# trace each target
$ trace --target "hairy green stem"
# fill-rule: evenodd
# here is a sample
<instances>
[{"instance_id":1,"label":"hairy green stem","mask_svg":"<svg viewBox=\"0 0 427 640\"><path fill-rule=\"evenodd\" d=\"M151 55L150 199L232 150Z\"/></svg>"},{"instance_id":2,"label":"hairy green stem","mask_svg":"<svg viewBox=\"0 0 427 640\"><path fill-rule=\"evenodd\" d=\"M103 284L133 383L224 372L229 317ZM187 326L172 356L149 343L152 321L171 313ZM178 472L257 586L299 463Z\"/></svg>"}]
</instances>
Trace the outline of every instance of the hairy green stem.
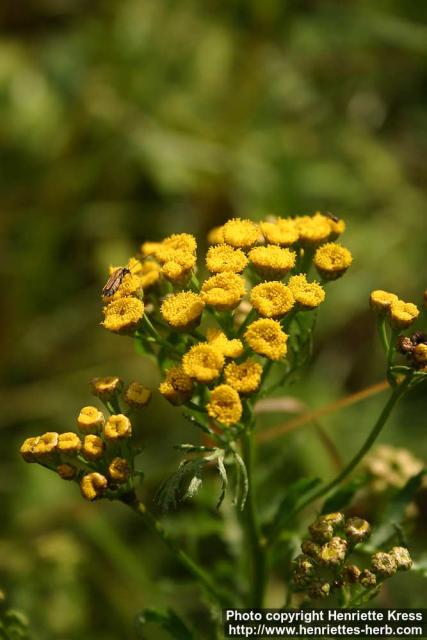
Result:
<instances>
[{"instance_id":1,"label":"hairy green stem","mask_svg":"<svg viewBox=\"0 0 427 640\"><path fill-rule=\"evenodd\" d=\"M256 506L253 478L254 454L252 429L247 429L244 434L242 439L243 451L243 457L247 471L249 487L244 516L246 524L246 532L248 543L248 555L252 560L251 595L250 606L256 608L263 608L264 597L267 579L267 551L258 518Z\"/></svg>"},{"instance_id":2,"label":"hairy green stem","mask_svg":"<svg viewBox=\"0 0 427 640\"><path fill-rule=\"evenodd\" d=\"M129 506L141 517L148 529L157 535L168 548L174 556L187 570L203 587L208 594L220 605L224 607L230 606L230 599L228 595L216 585L208 573L183 551L171 537L161 524L147 509L143 502L139 501L134 493L123 499L124 503Z\"/></svg>"}]
</instances>

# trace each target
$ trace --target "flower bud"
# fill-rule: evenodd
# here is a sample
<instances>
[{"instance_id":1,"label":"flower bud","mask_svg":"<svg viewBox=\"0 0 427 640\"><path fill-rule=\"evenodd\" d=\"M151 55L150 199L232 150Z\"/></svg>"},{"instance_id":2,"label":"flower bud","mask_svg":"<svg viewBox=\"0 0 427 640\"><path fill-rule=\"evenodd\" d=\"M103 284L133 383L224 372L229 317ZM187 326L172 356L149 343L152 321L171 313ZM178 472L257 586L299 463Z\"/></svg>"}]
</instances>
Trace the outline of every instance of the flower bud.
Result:
<instances>
[{"instance_id":1,"label":"flower bud","mask_svg":"<svg viewBox=\"0 0 427 640\"><path fill-rule=\"evenodd\" d=\"M124 395L124 399L128 405L136 409L143 408L150 402L152 394L151 390L147 388L141 384L137 382L132 382L127 388Z\"/></svg>"},{"instance_id":2,"label":"flower bud","mask_svg":"<svg viewBox=\"0 0 427 640\"><path fill-rule=\"evenodd\" d=\"M86 500L92 501L96 499L101 497L108 485L107 480L104 475L94 472L83 476L80 482L80 486L82 495Z\"/></svg>"},{"instance_id":3,"label":"flower bud","mask_svg":"<svg viewBox=\"0 0 427 640\"><path fill-rule=\"evenodd\" d=\"M359 579L359 583L365 588L371 588L376 586L377 582L377 580L376 575L367 569L366 569L362 571L362 572Z\"/></svg>"},{"instance_id":4,"label":"flower bud","mask_svg":"<svg viewBox=\"0 0 427 640\"><path fill-rule=\"evenodd\" d=\"M334 531L332 525L321 518L320 518L310 525L309 531L313 540L319 543L323 543L327 542L332 539Z\"/></svg>"},{"instance_id":5,"label":"flower bud","mask_svg":"<svg viewBox=\"0 0 427 640\"><path fill-rule=\"evenodd\" d=\"M70 464L66 463L57 466L57 472L60 477L65 480L72 480L76 477L77 471L76 467Z\"/></svg>"},{"instance_id":6,"label":"flower bud","mask_svg":"<svg viewBox=\"0 0 427 640\"><path fill-rule=\"evenodd\" d=\"M74 454L79 452L82 446L81 441L79 437L76 433L72 432L67 432L59 435L57 448L59 452L66 454Z\"/></svg>"},{"instance_id":7,"label":"flower bud","mask_svg":"<svg viewBox=\"0 0 427 640\"><path fill-rule=\"evenodd\" d=\"M112 461L108 469L108 473L111 479L118 483L126 483L130 475L130 469L128 461L124 458L116 457Z\"/></svg>"},{"instance_id":8,"label":"flower bud","mask_svg":"<svg viewBox=\"0 0 427 640\"><path fill-rule=\"evenodd\" d=\"M343 567L341 575L345 584L352 584L358 582L361 575L361 570L355 565L347 565Z\"/></svg>"},{"instance_id":9,"label":"flower bud","mask_svg":"<svg viewBox=\"0 0 427 640\"><path fill-rule=\"evenodd\" d=\"M371 558L371 567L373 572L378 575L382 577L389 577L395 574L397 570L397 563L395 557L389 553L379 552L374 554Z\"/></svg>"},{"instance_id":10,"label":"flower bud","mask_svg":"<svg viewBox=\"0 0 427 640\"><path fill-rule=\"evenodd\" d=\"M319 560L323 565L330 566L338 565L344 561L348 549L348 545L347 541L342 538L338 537L333 537L330 541L322 546Z\"/></svg>"},{"instance_id":11,"label":"flower bud","mask_svg":"<svg viewBox=\"0 0 427 640\"><path fill-rule=\"evenodd\" d=\"M308 594L311 599L324 599L329 596L331 587L329 583L323 580L319 580L312 583L308 591Z\"/></svg>"},{"instance_id":12,"label":"flower bud","mask_svg":"<svg viewBox=\"0 0 427 640\"><path fill-rule=\"evenodd\" d=\"M368 522L361 518L357 517L353 517L346 520L345 527L344 526L345 533L352 544L356 544L365 541L369 536L371 532L371 528Z\"/></svg>"},{"instance_id":13,"label":"flower bud","mask_svg":"<svg viewBox=\"0 0 427 640\"><path fill-rule=\"evenodd\" d=\"M48 432L39 437L37 443L33 447L32 451L34 455L37 459L47 457L53 454L56 450L58 442L58 433L54 432Z\"/></svg>"},{"instance_id":14,"label":"flower bud","mask_svg":"<svg viewBox=\"0 0 427 640\"><path fill-rule=\"evenodd\" d=\"M322 515L321 518L324 521L330 524L335 528L337 528L343 526L345 519L344 515L340 512L333 512L333 513Z\"/></svg>"},{"instance_id":15,"label":"flower bud","mask_svg":"<svg viewBox=\"0 0 427 640\"><path fill-rule=\"evenodd\" d=\"M104 424L105 420L103 413L95 407L91 406L87 406L82 408L79 415L77 419L77 423L80 430L84 433L98 433L102 428Z\"/></svg>"},{"instance_id":16,"label":"flower bud","mask_svg":"<svg viewBox=\"0 0 427 640\"><path fill-rule=\"evenodd\" d=\"M384 313L390 308L391 304L398 301L398 298L395 294L381 290L374 290L370 295L370 305L373 311L377 313Z\"/></svg>"},{"instance_id":17,"label":"flower bud","mask_svg":"<svg viewBox=\"0 0 427 640\"><path fill-rule=\"evenodd\" d=\"M107 377L99 377L95 378L90 381L90 387L93 395L97 396L103 400L108 400L113 398L121 392L123 385L122 381L119 377L115 376L109 376Z\"/></svg>"},{"instance_id":18,"label":"flower bud","mask_svg":"<svg viewBox=\"0 0 427 640\"><path fill-rule=\"evenodd\" d=\"M35 437L30 437L26 439L23 443L20 448L20 453L23 459L27 462L35 462L36 458L33 451L39 440L39 436Z\"/></svg>"},{"instance_id":19,"label":"flower bud","mask_svg":"<svg viewBox=\"0 0 427 640\"><path fill-rule=\"evenodd\" d=\"M319 558L320 554L321 548L319 545L314 542L310 540L304 540L301 545L301 549L303 553L311 558L315 559L315 560Z\"/></svg>"},{"instance_id":20,"label":"flower bud","mask_svg":"<svg viewBox=\"0 0 427 640\"><path fill-rule=\"evenodd\" d=\"M390 552L390 555L392 555L396 563L398 570L405 571L410 570L412 566L412 561L411 557L407 548L403 547L393 547Z\"/></svg>"},{"instance_id":21,"label":"flower bud","mask_svg":"<svg viewBox=\"0 0 427 640\"><path fill-rule=\"evenodd\" d=\"M112 441L116 441L122 439L129 438L132 434L132 430L131 423L128 417L122 414L118 414L116 415L112 415L107 421L104 427L104 435L107 440Z\"/></svg>"},{"instance_id":22,"label":"flower bud","mask_svg":"<svg viewBox=\"0 0 427 640\"><path fill-rule=\"evenodd\" d=\"M85 437L83 443L82 452L85 458L90 461L94 461L98 460L102 458L104 454L104 442L98 435L90 434Z\"/></svg>"}]
</instances>

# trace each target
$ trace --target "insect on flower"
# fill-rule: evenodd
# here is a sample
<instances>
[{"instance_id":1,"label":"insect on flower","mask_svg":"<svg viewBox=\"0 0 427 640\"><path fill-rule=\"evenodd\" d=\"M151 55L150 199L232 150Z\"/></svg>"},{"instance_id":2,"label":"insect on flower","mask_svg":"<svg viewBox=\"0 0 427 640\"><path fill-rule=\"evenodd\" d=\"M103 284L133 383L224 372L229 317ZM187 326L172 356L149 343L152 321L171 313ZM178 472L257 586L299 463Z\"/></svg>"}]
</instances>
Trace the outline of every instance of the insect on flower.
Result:
<instances>
[{"instance_id":1,"label":"insect on flower","mask_svg":"<svg viewBox=\"0 0 427 640\"><path fill-rule=\"evenodd\" d=\"M111 297L118 289L125 275L130 274L130 270L126 267L118 267L110 276L107 281L102 290L102 295L106 297Z\"/></svg>"},{"instance_id":2,"label":"insect on flower","mask_svg":"<svg viewBox=\"0 0 427 640\"><path fill-rule=\"evenodd\" d=\"M333 222L338 223L340 219L335 215L329 212L326 212L325 215L330 218Z\"/></svg>"}]
</instances>

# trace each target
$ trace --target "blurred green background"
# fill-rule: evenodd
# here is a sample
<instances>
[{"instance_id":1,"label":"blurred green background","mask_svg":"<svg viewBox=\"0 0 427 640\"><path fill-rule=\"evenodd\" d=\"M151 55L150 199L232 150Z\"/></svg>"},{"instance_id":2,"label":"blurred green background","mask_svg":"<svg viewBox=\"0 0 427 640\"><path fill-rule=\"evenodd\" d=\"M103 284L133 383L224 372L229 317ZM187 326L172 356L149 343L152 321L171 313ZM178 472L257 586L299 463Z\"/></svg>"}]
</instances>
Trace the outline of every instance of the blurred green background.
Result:
<instances>
[{"instance_id":1,"label":"blurred green background","mask_svg":"<svg viewBox=\"0 0 427 640\"><path fill-rule=\"evenodd\" d=\"M367 300L371 288L389 288L402 297L419 303L426 285L427 189L427 4L422 0L299 0L105 0L2 0L0 7L0 200L1 336L0 489L1 495L0 576L12 604L26 612L37 640L111 640L135 638L134 616L147 605L173 605L197 619L205 615L187 578L133 516L114 504L83 505L76 488L22 462L16 452L23 438L39 431L72 429L80 407L91 402L87 382L92 376L113 374L158 385L157 371L136 355L130 341L102 331L99 293L109 264L120 264L146 239L156 239L173 232L189 231L198 235L202 249L207 230L231 216L293 215L325 209L345 218L349 227L342 241L354 252L354 268L331 289L320 317L314 366L304 382L291 391L312 409L382 379L384 374ZM178 462L173 443L198 438L171 407L157 398L139 420L148 496ZM279 492L292 473L332 475L333 468L314 431L309 426L263 447L259 455L273 473L261 466L261 477ZM231 515L224 508L228 537L219 544L212 539L221 526L210 484L197 502L165 517L187 548L213 566L215 553L232 557L236 543ZM426 458L426 389L422 387L398 409L383 439ZM384 394L323 420L323 426L346 459L365 436L384 399ZM425 582L413 575L396 578L380 604L420 606L427 598ZM427 507L421 504L420 516L411 530L411 544L422 551ZM270 416L273 425L286 416ZM164 637L152 629L150 638Z\"/></svg>"}]
</instances>

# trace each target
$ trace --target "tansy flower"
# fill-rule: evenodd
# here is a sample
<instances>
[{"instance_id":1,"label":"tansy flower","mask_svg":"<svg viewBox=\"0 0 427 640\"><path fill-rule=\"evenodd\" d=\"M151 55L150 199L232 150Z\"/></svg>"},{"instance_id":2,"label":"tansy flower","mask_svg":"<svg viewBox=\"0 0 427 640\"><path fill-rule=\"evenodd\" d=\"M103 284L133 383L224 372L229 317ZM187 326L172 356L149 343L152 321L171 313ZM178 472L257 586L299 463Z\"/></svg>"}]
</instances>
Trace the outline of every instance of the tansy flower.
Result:
<instances>
[{"instance_id":1,"label":"tansy flower","mask_svg":"<svg viewBox=\"0 0 427 640\"><path fill-rule=\"evenodd\" d=\"M374 290L370 295L370 305L373 310L379 313L387 311L390 307L392 303L398 302L398 296L393 293L388 292L381 290Z\"/></svg>"},{"instance_id":2,"label":"tansy flower","mask_svg":"<svg viewBox=\"0 0 427 640\"><path fill-rule=\"evenodd\" d=\"M140 248L141 254L145 257L147 257L155 255L156 253L160 248L162 243L160 242L155 242L149 241L143 243Z\"/></svg>"},{"instance_id":3,"label":"tansy flower","mask_svg":"<svg viewBox=\"0 0 427 640\"><path fill-rule=\"evenodd\" d=\"M201 295L203 300L206 304L215 308L221 311L231 310L238 306L245 292L244 282L241 276L231 273L221 273L208 279L202 284Z\"/></svg>"},{"instance_id":4,"label":"tansy flower","mask_svg":"<svg viewBox=\"0 0 427 640\"><path fill-rule=\"evenodd\" d=\"M164 319L169 325L178 330L183 331L193 328L200 322L201 317L205 304L199 295L190 291L183 291L166 298L161 307L160 311Z\"/></svg>"},{"instance_id":5,"label":"tansy flower","mask_svg":"<svg viewBox=\"0 0 427 640\"><path fill-rule=\"evenodd\" d=\"M105 446L103 440L97 435L90 434L85 436L83 443L82 451L83 455L87 460L94 461L98 460L102 458L104 454L104 448Z\"/></svg>"},{"instance_id":6,"label":"tansy flower","mask_svg":"<svg viewBox=\"0 0 427 640\"><path fill-rule=\"evenodd\" d=\"M211 393L210 401L207 405L207 410L210 417L227 426L238 423L242 415L242 406L240 398L236 390L226 384L222 384L214 389Z\"/></svg>"},{"instance_id":7,"label":"tansy flower","mask_svg":"<svg viewBox=\"0 0 427 640\"><path fill-rule=\"evenodd\" d=\"M171 404L178 406L184 403L191 398L193 386L192 378L184 372L183 366L176 366L166 371L166 379L160 384L159 391Z\"/></svg>"},{"instance_id":8,"label":"tansy flower","mask_svg":"<svg viewBox=\"0 0 427 640\"><path fill-rule=\"evenodd\" d=\"M49 456L56 451L58 440L59 435L55 432L47 432L39 437L37 441L32 448L32 452L37 459L42 458Z\"/></svg>"},{"instance_id":9,"label":"tansy flower","mask_svg":"<svg viewBox=\"0 0 427 640\"><path fill-rule=\"evenodd\" d=\"M249 254L249 258L257 272L267 278L283 278L295 265L296 253L286 248L282 248L276 245L254 247Z\"/></svg>"},{"instance_id":10,"label":"tansy flower","mask_svg":"<svg viewBox=\"0 0 427 640\"><path fill-rule=\"evenodd\" d=\"M127 404L135 408L141 408L146 406L150 402L152 394L151 390L141 384L137 382L132 382L127 388L124 394L124 398Z\"/></svg>"},{"instance_id":11,"label":"tansy flower","mask_svg":"<svg viewBox=\"0 0 427 640\"><path fill-rule=\"evenodd\" d=\"M60 434L58 438L57 449L60 452L66 454L74 454L79 452L82 446L80 438L76 433L72 432L66 432Z\"/></svg>"},{"instance_id":12,"label":"tansy flower","mask_svg":"<svg viewBox=\"0 0 427 640\"><path fill-rule=\"evenodd\" d=\"M196 263L196 257L191 253L179 250L173 252L173 254L170 259L165 262L162 268L162 273L166 279L175 284L183 284L191 275L191 273Z\"/></svg>"},{"instance_id":13,"label":"tansy flower","mask_svg":"<svg viewBox=\"0 0 427 640\"><path fill-rule=\"evenodd\" d=\"M180 234L174 234L164 239L162 243L163 246L174 250L187 252L190 253L195 253L197 249L197 243L195 238L192 234L182 233Z\"/></svg>"},{"instance_id":14,"label":"tansy flower","mask_svg":"<svg viewBox=\"0 0 427 640\"><path fill-rule=\"evenodd\" d=\"M107 479L102 474L95 472L88 474L83 476L80 482L80 487L82 495L86 500L92 501L102 496L108 485Z\"/></svg>"},{"instance_id":15,"label":"tansy flower","mask_svg":"<svg viewBox=\"0 0 427 640\"><path fill-rule=\"evenodd\" d=\"M40 438L38 436L34 437L30 437L26 439L23 443L20 448L20 453L23 459L27 462L34 462L36 459L33 450Z\"/></svg>"},{"instance_id":16,"label":"tansy flower","mask_svg":"<svg viewBox=\"0 0 427 640\"><path fill-rule=\"evenodd\" d=\"M207 239L209 244L212 245L224 243L223 226L218 226L213 228L208 232L208 234Z\"/></svg>"},{"instance_id":17,"label":"tansy flower","mask_svg":"<svg viewBox=\"0 0 427 640\"><path fill-rule=\"evenodd\" d=\"M207 344L196 344L184 355L182 363L184 371L187 375L201 383L209 383L213 381L219 376L224 365L224 357L220 351Z\"/></svg>"},{"instance_id":18,"label":"tansy flower","mask_svg":"<svg viewBox=\"0 0 427 640\"><path fill-rule=\"evenodd\" d=\"M115 292L115 293L109 296L103 296L103 302L110 303L123 297L132 296L140 296L142 289L140 278L132 272L125 274L122 279L119 286ZM109 271L110 277L118 268L116 267L110 267Z\"/></svg>"},{"instance_id":19,"label":"tansy flower","mask_svg":"<svg viewBox=\"0 0 427 640\"><path fill-rule=\"evenodd\" d=\"M327 241L331 233L331 227L329 219L318 212L312 216L303 216L296 219L298 229L301 243L306 246L316 246Z\"/></svg>"},{"instance_id":20,"label":"tansy flower","mask_svg":"<svg viewBox=\"0 0 427 640\"><path fill-rule=\"evenodd\" d=\"M248 249L258 242L260 234L258 225L251 221L246 219L235 218L226 222L223 228L223 236L225 242L235 248L241 248Z\"/></svg>"},{"instance_id":21,"label":"tansy flower","mask_svg":"<svg viewBox=\"0 0 427 640\"><path fill-rule=\"evenodd\" d=\"M406 302L399 300L392 303L388 310L389 322L392 327L398 330L407 328L413 324L420 314L418 308L415 304Z\"/></svg>"},{"instance_id":22,"label":"tansy flower","mask_svg":"<svg viewBox=\"0 0 427 640\"><path fill-rule=\"evenodd\" d=\"M104 415L100 410L95 407L91 406L87 406L82 408L79 415L77 419L77 423L80 430L84 433L96 433L100 431L104 425L105 421Z\"/></svg>"},{"instance_id":23,"label":"tansy flower","mask_svg":"<svg viewBox=\"0 0 427 640\"><path fill-rule=\"evenodd\" d=\"M140 287L144 290L149 288L160 280L160 267L156 262L147 260L143 262L140 261L135 258L130 258L128 264L128 268L134 276L139 277Z\"/></svg>"},{"instance_id":24,"label":"tansy flower","mask_svg":"<svg viewBox=\"0 0 427 640\"><path fill-rule=\"evenodd\" d=\"M290 288L281 283L275 281L260 284L254 287L251 292L250 300L253 306L261 316L272 318L281 317L290 311L294 305L294 297Z\"/></svg>"},{"instance_id":25,"label":"tansy flower","mask_svg":"<svg viewBox=\"0 0 427 640\"><path fill-rule=\"evenodd\" d=\"M95 378L90 381L90 386L92 394L102 399L110 399L115 396L121 391L123 384L122 380L116 376L109 376L107 377L99 377ZM91 413L94 412L89 412L88 419ZM97 411L99 411L95 408L91 408Z\"/></svg>"},{"instance_id":26,"label":"tansy flower","mask_svg":"<svg viewBox=\"0 0 427 640\"><path fill-rule=\"evenodd\" d=\"M413 357L415 361L418 365L426 365L427 363L427 344L423 343L420 343L415 346L412 352Z\"/></svg>"},{"instance_id":27,"label":"tansy flower","mask_svg":"<svg viewBox=\"0 0 427 640\"><path fill-rule=\"evenodd\" d=\"M244 253L240 249L236 249L226 244L222 244L210 247L206 257L206 263L208 270L212 273L220 273L224 272L241 273L249 263Z\"/></svg>"},{"instance_id":28,"label":"tansy flower","mask_svg":"<svg viewBox=\"0 0 427 640\"><path fill-rule=\"evenodd\" d=\"M106 423L104 427L104 435L107 440L113 441L130 437L132 434L132 430L131 423L128 417L122 414L119 414L110 416Z\"/></svg>"},{"instance_id":29,"label":"tansy flower","mask_svg":"<svg viewBox=\"0 0 427 640\"><path fill-rule=\"evenodd\" d=\"M314 282L309 283L306 278L305 274L299 274L301 275L292 276L288 282L288 286L292 291L295 301L302 309L309 310L316 308L325 300L325 294L324 289L318 283Z\"/></svg>"},{"instance_id":30,"label":"tansy flower","mask_svg":"<svg viewBox=\"0 0 427 640\"><path fill-rule=\"evenodd\" d=\"M285 247L289 247L297 242L299 238L299 234L298 227L294 219L285 219L279 218L274 222L261 222L260 224L261 230L267 242L276 245L280 245Z\"/></svg>"},{"instance_id":31,"label":"tansy flower","mask_svg":"<svg viewBox=\"0 0 427 640\"><path fill-rule=\"evenodd\" d=\"M329 238L329 240L334 240L344 233L346 226L344 220L340 219L335 219L330 216L327 216L331 231Z\"/></svg>"},{"instance_id":32,"label":"tansy flower","mask_svg":"<svg viewBox=\"0 0 427 640\"><path fill-rule=\"evenodd\" d=\"M287 345L288 335L283 332L279 323L272 319L259 319L249 325L245 333L245 337L246 341L253 351L272 360L279 360L285 356L287 352Z\"/></svg>"},{"instance_id":33,"label":"tansy flower","mask_svg":"<svg viewBox=\"0 0 427 640\"><path fill-rule=\"evenodd\" d=\"M129 464L126 459L118 457L113 459L108 468L108 473L111 479L118 483L126 483L130 475L130 469Z\"/></svg>"},{"instance_id":34,"label":"tansy flower","mask_svg":"<svg viewBox=\"0 0 427 640\"><path fill-rule=\"evenodd\" d=\"M104 320L101 324L108 330L117 333L125 333L134 330L142 319L144 314L144 305L142 301L134 297L123 297L108 304L104 309Z\"/></svg>"},{"instance_id":35,"label":"tansy flower","mask_svg":"<svg viewBox=\"0 0 427 640\"><path fill-rule=\"evenodd\" d=\"M63 463L63 464L58 465L56 469L58 474L62 479L67 480L73 480L75 477L77 473L77 469L76 467L72 465L67 463Z\"/></svg>"},{"instance_id":36,"label":"tansy flower","mask_svg":"<svg viewBox=\"0 0 427 640\"><path fill-rule=\"evenodd\" d=\"M261 377L263 369L261 365L251 360L247 360L240 364L234 363L234 362L227 364L224 370L225 380L227 384L234 388L237 392L245 395L253 393L258 389L261 381Z\"/></svg>"},{"instance_id":37,"label":"tansy flower","mask_svg":"<svg viewBox=\"0 0 427 640\"><path fill-rule=\"evenodd\" d=\"M321 276L326 280L334 280L342 276L352 263L353 258L349 250L336 243L327 243L318 248L314 257L314 265Z\"/></svg>"},{"instance_id":38,"label":"tansy flower","mask_svg":"<svg viewBox=\"0 0 427 640\"><path fill-rule=\"evenodd\" d=\"M232 358L237 358L241 356L244 350L241 340L237 339L228 339L224 333L218 329L210 328L207 332L207 339L209 344L217 350L219 350L225 357Z\"/></svg>"}]
</instances>

